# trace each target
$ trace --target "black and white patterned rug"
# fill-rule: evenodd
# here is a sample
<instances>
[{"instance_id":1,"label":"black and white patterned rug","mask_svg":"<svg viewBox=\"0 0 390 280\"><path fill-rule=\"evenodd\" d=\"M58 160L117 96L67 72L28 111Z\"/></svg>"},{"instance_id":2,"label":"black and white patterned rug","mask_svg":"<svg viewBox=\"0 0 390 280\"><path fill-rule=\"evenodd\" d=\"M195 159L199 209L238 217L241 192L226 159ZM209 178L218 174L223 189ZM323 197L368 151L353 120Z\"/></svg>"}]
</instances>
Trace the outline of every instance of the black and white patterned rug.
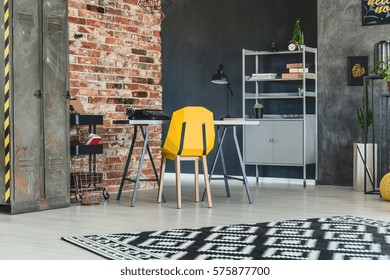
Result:
<instances>
[{"instance_id":1,"label":"black and white patterned rug","mask_svg":"<svg viewBox=\"0 0 390 280\"><path fill-rule=\"evenodd\" d=\"M336 216L325 218L316 218L304 220L289 220L278 222L243 224L197 228L165 230L134 233L122 233L116 234L61 237L66 241L97 254L105 258L115 260L148 260L152 259L197 260L223 259L230 260L342 260L357 259L390 260L390 222L376 220L350 216Z\"/></svg>"}]
</instances>

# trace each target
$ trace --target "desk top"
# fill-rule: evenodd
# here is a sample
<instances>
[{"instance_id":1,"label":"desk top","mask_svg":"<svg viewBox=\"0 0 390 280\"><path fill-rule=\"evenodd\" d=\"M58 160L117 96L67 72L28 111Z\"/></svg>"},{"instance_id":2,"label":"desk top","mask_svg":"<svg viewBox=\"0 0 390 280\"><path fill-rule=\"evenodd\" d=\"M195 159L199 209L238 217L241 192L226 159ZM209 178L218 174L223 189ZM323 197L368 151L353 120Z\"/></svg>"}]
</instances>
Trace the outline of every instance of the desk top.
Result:
<instances>
[{"instance_id":1,"label":"desk top","mask_svg":"<svg viewBox=\"0 0 390 280\"><path fill-rule=\"evenodd\" d=\"M113 124L123 124L140 125L161 125L164 123L169 123L169 120L134 120L124 119L122 120L115 120L114 119Z\"/></svg>"},{"instance_id":2,"label":"desk top","mask_svg":"<svg viewBox=\"0 0 390 280\"><path fill-rule=\"evenodd\" d=\"M235 126L242 125L240 126L249 125L260 125L260 121L258 120L252 120L236 119L232 119L230 120L214 120L214 124L218 126Z\"/></svg>"},{"instance_id":3,"label":"desk top","mask_svg":"<svg viewBox=\"0 0 390 280\"><path fill-rule=\"evenodd\" d=\"M218 126L236 126L241 125L239 126L248 125L259 125L261 121L257 120L249 120L237 119L233 119L231 120L214 120L214 124ZM113 124L121 124L140 125L161 125L165 123L169 123L169 120L130 120L126 119L128 120L115 120L114 119Z\"/></svg>"}]
</instances>

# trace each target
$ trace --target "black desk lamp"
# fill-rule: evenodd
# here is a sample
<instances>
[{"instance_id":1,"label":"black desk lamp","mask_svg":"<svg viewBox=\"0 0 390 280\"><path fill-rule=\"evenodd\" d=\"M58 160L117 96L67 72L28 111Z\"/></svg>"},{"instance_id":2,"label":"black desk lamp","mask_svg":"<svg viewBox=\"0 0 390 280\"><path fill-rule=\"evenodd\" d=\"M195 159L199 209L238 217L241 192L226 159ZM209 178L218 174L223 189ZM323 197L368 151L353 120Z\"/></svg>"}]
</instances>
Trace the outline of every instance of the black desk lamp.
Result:
<instances>
[{"instance_id":1,"label":"black desk lamp","mask_svg":"<svg viewBox=\"0 0 390 280\"><path fill-rule=\"evenodd\" d=\"M211 82L216 84L227 85L227 118L230 118L230 111L229 92L233 97L233 91L232 93L231 85L228 78L224 72L223 65L224 64L220 64L216 74L212 76L211 81Z\"/></svg>"}]
</instances>

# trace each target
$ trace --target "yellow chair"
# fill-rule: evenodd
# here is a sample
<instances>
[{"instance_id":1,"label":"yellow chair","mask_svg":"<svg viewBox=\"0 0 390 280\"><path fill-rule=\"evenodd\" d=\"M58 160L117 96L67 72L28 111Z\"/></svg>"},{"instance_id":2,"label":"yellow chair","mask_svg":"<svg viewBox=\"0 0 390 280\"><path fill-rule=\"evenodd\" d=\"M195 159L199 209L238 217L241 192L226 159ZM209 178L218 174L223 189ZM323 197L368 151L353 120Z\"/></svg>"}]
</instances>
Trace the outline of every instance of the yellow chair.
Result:
<instances>
[{"instance_id":1,"label":"yellow chair","mask_svg":"<svg viewBox=\"0 0 390 280\"><path fill-rule=\"evenodd\" d=\"M162 197L164 176L167 159L175 161L176 182L177 202L177 208L181 208L181 193L180 170L180 165L181 161L194 161L195 167L194 176L195 174L195 201L199 203L199 187L198 176L199 170L198 165L199 159L203 164L203 169L206 193L207 195L208 207L212 207L212 202L208 174L207 161L206 157L213 148L215 140L215 133L213 116L212 112L203 107L193 106L189 106L178 110L173 113L166 138L162 150L162 160L160 180L158 195L158 203L161 203Z\"/></svg>"}]
</instances>

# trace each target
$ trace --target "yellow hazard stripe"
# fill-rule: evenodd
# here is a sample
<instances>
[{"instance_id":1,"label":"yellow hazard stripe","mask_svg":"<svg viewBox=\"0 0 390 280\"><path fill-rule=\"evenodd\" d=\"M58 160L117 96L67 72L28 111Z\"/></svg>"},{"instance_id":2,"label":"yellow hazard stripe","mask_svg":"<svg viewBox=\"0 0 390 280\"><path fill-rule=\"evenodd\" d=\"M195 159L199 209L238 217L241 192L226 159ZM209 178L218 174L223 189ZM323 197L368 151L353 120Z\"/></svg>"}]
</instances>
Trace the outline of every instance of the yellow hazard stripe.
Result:
<instances>
[{"instance_id":1,"label":"yellow hazard stripe","mask_svg":"<svg viewBox=\"0 0 390 280\"><path fill-rule=\"evenodd\" d=\"M9 18L10 12L8 2L8 0L4 0L4 28L5 26L4 35L4 92L4 141L5 157L4 161L5 167L5 184L4 201L6 204L10 204L11 190L11 160L10 137L10 116L9 112L10 104L10 83L9 79L10 65L10 56L9 58L10 47L9 32L10 34L9 23Z\"/></svg>"}]
</instances>

